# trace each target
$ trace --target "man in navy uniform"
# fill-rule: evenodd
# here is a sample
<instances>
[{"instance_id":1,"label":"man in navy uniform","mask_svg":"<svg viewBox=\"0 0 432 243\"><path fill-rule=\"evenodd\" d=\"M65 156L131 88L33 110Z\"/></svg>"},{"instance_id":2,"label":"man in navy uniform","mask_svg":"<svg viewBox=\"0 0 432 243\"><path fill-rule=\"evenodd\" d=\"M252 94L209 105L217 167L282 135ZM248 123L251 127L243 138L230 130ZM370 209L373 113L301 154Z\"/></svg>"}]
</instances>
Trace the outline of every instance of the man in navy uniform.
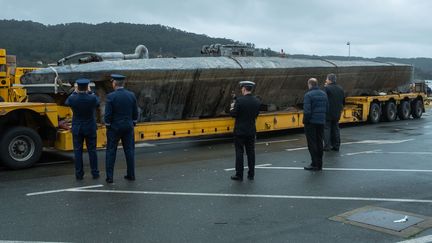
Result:
<instances>
[{"instance_id":1,"label":"man in navy uniform","mask_svg":"<svg viewBox=\"0 0 432 243\"><path fill-rule=\"evenodd\" d=\"M112 84L114 91L107 95L105 107L104 121L107 128L107 138L106 161L106 183L113 183L114 164L115 164L118 142L121 140L126 159L127 167L127 172L124 178L131 181L135 180L135 170L134 151L135 147L134 140L134 127L136 124L138 116L138 111L136 98L134 94L124 88L125 76L117 74L112 74L111 77Z\"/></svg>"},{"instance_id":2,"label":"man in navy uniform","mask_svg":"<svg viewBox=\"0 0 432 243\"><path fill-rule=\"evenodd\" d=\"M308 149L310 153L312 162L309 166L304 167L305 170L310 170L317 171L322 170L323 147L324 125L326 121L326 115L328 108L328 100L327 96L325 92L319 89L317 79L312 78L308 80L308 87L309 89L304 96L303 117L303 121L305 133L307 141Z\"/></svg>"},{"instance_id":3,"label":"man in navy uniform","mask_svg":"<svg viewBox=\"0 0 432 243\"><path fill-rule=\"evenodd\" d=\"M99 105L99 98L93 93L91 91L89 87L90 80L86 79L78 79L75 83L75 91L69 96L65 102L66 105L71 107L73 112L72 125L73 142L75 162L75 175L77 180L82 180L84 175L83 164L83 144L85 140L90 162L91 172L94 179L99 178L99 174L96 149L96 131L97 127L95 113L96 115L96 109Z\"/></svg>"},{"instance_id":4,"label":"man in navy uniform","mask_svg":"<svg viewBox=\"0 0 432 243\"><path fill-rule=\"evenodd\" d=\"M241 181L243 180L244 163L244 149L246 151L248 162L248 179L253 181L255 174L255 155L256 119L259 114L260 102L256 97L252 95L252 91L255 86L255 83L250 81L241 81L239 84L241 88L242 96L235 99L231 106L230 113L235 119L234 138L236 157L236 174L231 177L232 180Z\"/></svg>"}]
</instances>

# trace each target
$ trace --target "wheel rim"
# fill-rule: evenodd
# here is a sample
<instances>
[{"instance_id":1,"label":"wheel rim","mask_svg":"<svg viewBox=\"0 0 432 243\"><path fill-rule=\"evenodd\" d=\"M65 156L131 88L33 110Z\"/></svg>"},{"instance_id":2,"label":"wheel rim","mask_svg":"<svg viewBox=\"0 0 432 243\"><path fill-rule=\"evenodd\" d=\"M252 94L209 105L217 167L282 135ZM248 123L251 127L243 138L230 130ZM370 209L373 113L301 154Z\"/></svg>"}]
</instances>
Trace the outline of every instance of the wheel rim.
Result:
<instances>
[{"instance_id":1,"label":"wheel rim","mask_svg":"<svg viewBox=\"0 0 432 243\"><path fill-rule=\"evenodd\" d=\"M35 142L28 136L24 135L20 135L20 136L15 137L9 144L8 148L9 154L14 160L21 162L26 161L32 157L35 151Z\"/></svg>"},{"instance_id":2,"label":"wheel rim","mask_svg":"<svg viewBox=\"0 0 432 243\"><path fill-rule=\"evenodd\" d=\"M405 118L408 118L410 114L410 107L408 102L404 102L403 109L403 114Z\"/></svg>"},{"instance_id":3,"label":"wheel rim","mask_svg":"<svg viewBox=\"0 0 432 243\"><path fill-rule=\"evenodd\" d=\"M419 103L418 102L417 108L417 112L418 116L421 116L423 111L422 110L421 104Z\"/></svg>"},{"instance_id":4,"label":"wheel rim","mask_svg":"<svg viewBox=\"0 0 432 243\"><path fill-rule=\"evenodd\" d=\"M374 121L377 121L379 118L379 109L375 106L374 105L372 112L372 117Z\"/></svg>"},{"instance_id":5,"label":"wheel rim","mask_svg":"<svg viewBox=\"0 0 432 243\"><path fill-rule=\"evenodd\" d=\"M421 106L417 107L417 115L420 116L422 115L423 111L421 107L419 107Z\"/></svg>"},{"instance_id":6,"label":"wheel rim","mask_svg":"<svg viewBox=\"0 0 432 243\"><path fill-rule=\"evenodd\" d=\"M389 120L395 120L396 116L396 112L395 105L393 104L391 104L389 108L389 114L388 112L389 118Z\"/></svg>"}]
</instances>

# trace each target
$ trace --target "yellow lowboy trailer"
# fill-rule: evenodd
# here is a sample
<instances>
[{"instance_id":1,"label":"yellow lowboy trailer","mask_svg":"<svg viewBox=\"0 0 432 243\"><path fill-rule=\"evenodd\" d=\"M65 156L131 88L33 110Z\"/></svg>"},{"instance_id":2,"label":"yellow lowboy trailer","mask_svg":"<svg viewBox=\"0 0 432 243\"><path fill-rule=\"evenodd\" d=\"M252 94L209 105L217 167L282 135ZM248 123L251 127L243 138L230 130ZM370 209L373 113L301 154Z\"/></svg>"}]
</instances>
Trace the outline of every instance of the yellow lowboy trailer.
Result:
<instances>
[{"instance_id":1,"label":"yellow lowboy trailer","mask_svg":"<svg viewBox=\"0 0 432 243\"><path fill-rule=\"evenodd\" d=\"M0 102L0 161L9 168L16 169L28 167L39 160L43 147L49 147L64 151L69 151L73 149L71 132L60 128L59 121L70 120L72 115L70 108L51 103L20 103ZM402 120L421 117L424 111L424 102L427 98L425 92L415 92L404 94L395 94L376 96L347 97L344 109L340 122L345 123L366 122L377 123L381 121L394 121L397 117ZM234 119L230 117L221 118L138 123L135 129L135 138L136 142L166 139L205 136L232 133L234 126ZM302 128L303 113L300 109L291 111L260 114L256 121L257 132L263 132ZM106 146L106 131L104 125L99 125L97 132L97 147L102 148Z\"/></svg>"},{"instance_id":2,"label":"yellow lowboy trailer","mask_svg":"<svg viewBox=\"0 0 432 243\"><path fill-rule=\"evenodd\" d=\"M73 150L72 141L72 135L70 131L59 128L59 121L72 118L70 108L47 103L0 103L0 161L9 168L17 169L29 167L39 159L43 147L51 147L63 151L69 151ZM427 98L423 92L413 93L376 96L354 97L347 97L345 106L341 118L340 123L370 122L375 123L382 121L394 121L397 117L402 120L421 117L424 111L423 101ZM135 128L135 138L136 142L167 139L227 134L232 133L234 126L234 119L229 117L220 118L155 122L145 122L137 124ZM272 113L264 113L259 115L256 122L257 132L263 132L302 128L303 114L301 110ZM106 146L106 131L104 125L99 125L97 132L97 147L102 148Z\"/></svg>"},{"instance_id":3,"label":"yellow lowboy trailer","mask_svg":"<svg viewBox=\"0 0 432 243\"><path fill-rule=\"evenodd\" d=\"M203 119L191 120L184 120L160 122L146 122L137 124L135 128L135 142L141 142L155 140L192 137L229 134L233 132L234 124L234 119L229 117L222 118ZM298 111L271 113L265 113L258 116L256 124L257 132L266 132L299 128L303 127L302 121L303 117L302 111ZM56 142L55 147L60 150L67 151L72 150L72 134L68 131L64 130L58 132L58 139ZM357 118L352 116L354 109L350 107L346 107L340 121L344 123L359 121ZM99 126L97 132L98 141L97 146L101 148L106 147L106 130L104 126Z\"/></svg>"}]
</instances>

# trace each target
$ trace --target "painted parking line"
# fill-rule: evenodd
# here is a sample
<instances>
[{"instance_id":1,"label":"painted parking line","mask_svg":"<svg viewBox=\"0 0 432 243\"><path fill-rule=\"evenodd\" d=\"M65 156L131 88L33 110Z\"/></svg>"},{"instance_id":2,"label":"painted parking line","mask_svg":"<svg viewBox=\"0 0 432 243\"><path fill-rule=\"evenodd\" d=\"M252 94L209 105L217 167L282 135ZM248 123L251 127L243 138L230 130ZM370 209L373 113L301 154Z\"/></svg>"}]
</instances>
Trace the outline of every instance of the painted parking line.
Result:
<instances>
[{"instance_id":1,"label":"painted parking line","mask_svg":"<svg viewBox=\"0 0 432 243\"><path fill-rule=\"evenodd\" d=\"M265 166L270 166L273 164L258 164L260 165L255 165L255 168L259 168ZM227 171L233 171L236 169L234 168L230 168L226 169L223 170ZM245 166L244 169L245 169L249 168Z\"/></svg>"},{"instance_id":2,"label":"painted parking line","mask_svg":"<svg viewBox=\"0 0 432 243\"><path fill-rule=\"evenodd\" d=\"M79 187L69 188L55 190L43 191L39 192L27 193L26 196L33 196L47 194L57 193L62 192L78 190L93 188L103 187L103 185L101 184L97 185L95 185Z\"/></svg>"},{"instance_id":3,"label":"painted parking line","mask_svg":"<svg viewBox=\"0 0 432 243\"><path fill-rule=\"evenodd\" d=\"M428 243L432 242L432 235L428 235L428 236L421 237L399 242L397 243Z\"/></svg>"},{"instance_id":4,"label":"painted parking line","mask_svg":"<svg viewBox=\"0 0 432 243\"><path fill-rule=\"evenodd\" d=\"M39 241L21 241L5 240L0 240L0 243L68 243L66 242L55 242Z\"/></svg>"},{"instance_id":5,"label":"painted parking line","mask_svg":"<svg viewBox=\"0 0 432 243\"><path fill-rule=\"evenodd\" d=\"M432 203L432 200L422 199L396 198L386 198L364 197L346 197L324 196L314 196L292 195L287 195L255 194L243 194L221 193L211 193L189 192L149 191L114 190L91 189L87 189L96 186L91 186L89 187L85 187L70 189L66 189L54 190L57 192L67 192L90 193L124 194L135 194L150 195L173 196L182 196L205 197L224 197L247 198L281 199L298 199L321 200L328 200L351 201L368 201L389 202L412 203ZM45 193L41 192L38 192L36 193L31 193L26 195L41 195ZM56 193L51 191L48 193Z\"/></svg>"},{"instance_id":6,"label":"painted parking line","mask_svg":"<svg viewBox=\"0 0 432 243\"><path fill-rule=\"evenodd\" d=\"M0 243L68 243L66 242L55 242L39 241L21 241L5 240L0 240Z\"/></svg>"},{"instance_id":7,"label":"painted parking line","mask_svg":"<svg viewBox=\"0 0 432 243\"><path fill-rule=\"evenodd\" d=\"M428 170L410 169L379 169L355 168L323 168L324 171L357 171L378 172L417 172L428 173L432 173L432 170ZM261 167L256 167L256 169L261 169L280 170L304 170L304 167L285 167L259 166Z\"/></svg>"},{"instance_id":8,"label":"painted parking line","mask_svg":"<svg viewBox=\"0 0 432 243\"><path fill-rule=\"evenodd\" d=\"M376 145L395 144L399 144L415 140L413 139L406 139L404 140L365 140L350 142L341 143L341 145L362 144L371 144ZM299 148L293 148L287 149L285 150L289 152L292 151L305 150L309 148L307 147L297 147Z\"/></svg>"},{"instance_id":9,"label":"painted parking line","mask_svg":"<svg viewBox=\"0 0 432 243\"><path fill-rule=\"evenodd\" d=\"M288 139L284 140L279 140L267 141L257 142L254 144L259 145L267 145L275 143L283 143L295 141L297 141L300 139Z\"/></svg>"},{"instance_id":10,"label":"painted parking line","mask_svg":"<svg viewBox=\"0 0 432 243\"><path fill-rule=\"evenodd\" d=\"M350 153L347 153L340 156L350 156L362 154L386 154L409 155L432 155L432 152L426 151L405 151L407 152L399 151L389 151L375 150L372 150L368 151L362 151Z\"/></svg>"}]
</instances>

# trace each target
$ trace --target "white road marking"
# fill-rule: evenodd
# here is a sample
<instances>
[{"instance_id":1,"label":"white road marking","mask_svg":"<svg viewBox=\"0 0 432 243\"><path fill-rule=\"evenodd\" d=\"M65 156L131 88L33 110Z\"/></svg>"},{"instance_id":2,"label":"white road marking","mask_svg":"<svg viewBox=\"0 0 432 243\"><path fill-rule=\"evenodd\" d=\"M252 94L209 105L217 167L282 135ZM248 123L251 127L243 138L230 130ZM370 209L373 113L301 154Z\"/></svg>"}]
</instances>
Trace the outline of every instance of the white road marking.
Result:
<instances>
[{"instance_id":1,"label":"white road marking","mask_svg":"<svg viewBox=\"0 0 432 243\"><path fill-rule=\"evenodd\" d=\"M0 240L0 243L68 243L66 242L54 242L38 241L18 241L4 240Z\"/></svg>"},{"instance_id":2,"label":"white road marking","mask_svg":"<svg viewBox=\"0 0 432 243\"><path fill-rule=\"evenodd\" d=\"M4 240L0 240L0 243L68 243L66 242L54 242L38 241L18 241Z\"/></svg>"},{"instance_id":3,"label":"white road marking","mask_svg":"<svg viewBox=\"0 0 432 243\"><path fill-rule=\"evenodd\" d=\"M376 144L380 145L387 144L397 144L412 141L415 139L407 139L405 140L366 140L350 142L341 143L341 145L361 144ZM291 151L304 150L309 148L307 147L300 147L296 148L286 149L286 151Z\"/></svg>"},{"instance_id":4,"label":"white road marking","mask_svg":"<svg viewBox=\"0 0 432 243\"><path fill-rule=\"evenodd\" d=\"M341 156L350 156L362 154L399 154L416 155L432 155L432 152L424 152L420 151L416 152L417 151L411 151L403 152L401 151L387 152L380 150L373 150L369 151L364 151L349 153L344 154Z\"/></svg>"},{"instance_id":5,"label":"white road marking","mask_svg":"<svg viewBox=\"0 0 432 243\"><path fill-rule=\"evenodd\" d=\"M378 172L415 172L432 173L432 170L428 170L410 169L375 169L355 168L323 168L323 170L328 171L359 171ZM261 167L256 167L256 169L264 169L283 170L304 170L304 168L302 167L277 167L263 166Z\"/></svg>"},{"instance_id":6,"label":"white road marking","mask_svg":"<svg viewBox=\"0 0 432 243\"><path fill-rule=\"evenodd\" d=\"M97 185L88 186L78 187L62 189L46 191L37 192L31 193L27 193L26 196L31 196L47 194L58 193L58 192L73 191L83 189L94 188L103 187L103 185L101 184Z\"/></svg>"},{"instance_id":7,"label":"white road marking","mask_svg":"<svg viewBox=\"0 0 432 243\"><path fill-rule=\"evenodd\" d=\"M157 146L155 144L145 143L136 143L135 146L136 148L149 147L153 147ZM119 147L120 148L122 148L121 144Z\"/></svg>"},{"instance_id":8,"label":"white road marking","mask_svg":"<svg viewBox=\"0 0 432 243\"><path fill-rule=\"evenodd\" d=\"M404 140L366 140L350 142L341 143L345 145L354 144L376 144L380 145L385 144L397 144L412 141L415 139L406 139Z\"/></svg>"},{"instance_id":9,"label":"white road marking","mask_svg":"<svg viewBox=\"0 0 432 243\"><path fill-rule=\"evenodd\" d=\"M254 144L259 145L277 143L283 143L288 142L297 141L300 139L289 139L285 140L281 140L267 141L257 142Z\"/></svg>"},{"instance_id":10,"label":"white road marking","mask_svg":"<svg viewBox=\"0 0 432 243\"><path fill-rule=\"evenodd\" d=\"M428 243L432 242L432 235L428 235L428 236L421 237L399 242L397 243Z\"/></svg>"},{"instance_id":11,"label":"white road marking","mask_svg":"<svg viewBox=\"0 0 432 243\"><path fill-rule=\"evenodd\" d=\"M370 154L382 151L383 150L368 150L370 151L365 151L355 152L343 154L343 156L349 156L363 154Z\"/></svg>"},{"instance_id":12,"label":"white road marking","mask_svg":"<svg viewBox=\"0 0 432 243\"><path fill-rule=\"evenodd\" d=\"M260 165L255 165L255 168L259 168L265 166L270 166L273 164L258 164ZM233 171L236 169L234 168L230 168L226 169L223 170L227 171ZM249 167L244 167L244 169L246 169Z\"/></svg>"},{"instance_id":13,"label":"white road marking","mask_svg":"<svg viewBox=\"0 0 432 243\"><path fill-rule=\"evenodd\" d=\"M286 151L295 151L308 149L308 147L297 147L299 148L286 149Z\"/></svg>"},{"instance_id":14,"label":"white road marking","mask_svg":"<svg viewBox=\"0 0 432 243\"><path fill-rule=\"evenodd\" d=\"M125 194L133 194L156 195L181 196L194 196L217 197L228 197L251 198L262 198L285 199L300 199L323 200L332 200L355 201L369 201L390 202L413 203L432 203L432 200L414 199L394 198L354 197L343 197L321 196L312 196L290 195L279 195L257 194L242 194L220 193L205 193L183 192L154 191L140 191L118 190L109 190L87 189L76 189L70 191L73 192L100 193Z\"/></svg>"}]
</instances>

